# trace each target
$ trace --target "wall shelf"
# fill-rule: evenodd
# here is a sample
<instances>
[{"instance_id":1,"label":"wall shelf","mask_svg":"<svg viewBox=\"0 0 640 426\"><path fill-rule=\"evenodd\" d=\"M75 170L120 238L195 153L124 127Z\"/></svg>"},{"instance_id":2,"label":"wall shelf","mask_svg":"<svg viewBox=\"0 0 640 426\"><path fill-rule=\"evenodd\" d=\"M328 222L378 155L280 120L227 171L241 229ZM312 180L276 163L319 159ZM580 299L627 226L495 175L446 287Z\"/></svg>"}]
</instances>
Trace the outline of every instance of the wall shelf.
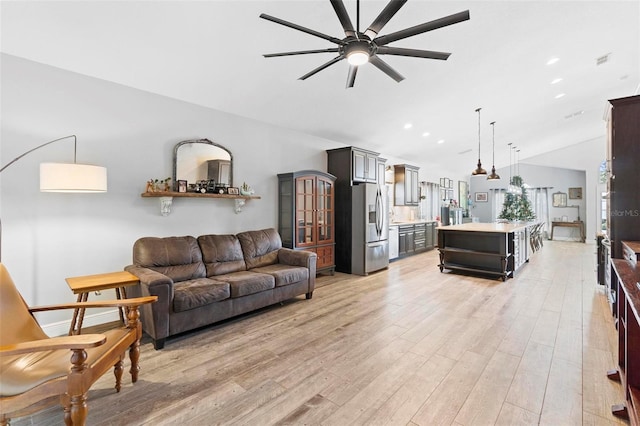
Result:
<instances>
[{"instance_id":1,"label":"wall shelf","mask_svg":"<svg viewBox=\"0 0 640 426\"><path fill-rule=\"evenodd\" d=\"M261 199L261 197L253 195L248 196L242 195L220 194L206 193L182 192L167 191L163 192L145 192L140 195L144 198L159 198L161 213L164 217L171 213L171 209L173 198L197 198L230 199L235 200L235 213L240 213L247 200L256 199Z\"/></svg>"}]
</instances>

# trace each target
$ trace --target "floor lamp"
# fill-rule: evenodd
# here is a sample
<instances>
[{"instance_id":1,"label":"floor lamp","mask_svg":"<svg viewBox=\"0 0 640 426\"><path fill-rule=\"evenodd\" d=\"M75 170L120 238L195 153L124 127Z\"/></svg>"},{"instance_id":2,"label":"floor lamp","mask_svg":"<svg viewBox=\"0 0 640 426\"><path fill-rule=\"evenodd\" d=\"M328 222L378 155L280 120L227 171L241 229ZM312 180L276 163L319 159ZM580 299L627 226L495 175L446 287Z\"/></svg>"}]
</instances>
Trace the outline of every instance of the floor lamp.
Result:
<instances>
[{"instance_id":1,"label":"floor lamp","mask_svg":"<svg viewBox=\"0 0 640 426\"><path fill-rule=\"evenodd\" d=\"M47 142L23 153L5 165L0 169L0 173L19 160L30 153L53 143L67 139L73 138L74 142L74 163L40 163L40 192L49 192L84 193L107 192L107 173L106 168L94 165L80 164L76 163L77 143L76 135L70 135ZM2 233L1 219L0 222L0 261L1 263Z\"/></svg>"}]
</instances>

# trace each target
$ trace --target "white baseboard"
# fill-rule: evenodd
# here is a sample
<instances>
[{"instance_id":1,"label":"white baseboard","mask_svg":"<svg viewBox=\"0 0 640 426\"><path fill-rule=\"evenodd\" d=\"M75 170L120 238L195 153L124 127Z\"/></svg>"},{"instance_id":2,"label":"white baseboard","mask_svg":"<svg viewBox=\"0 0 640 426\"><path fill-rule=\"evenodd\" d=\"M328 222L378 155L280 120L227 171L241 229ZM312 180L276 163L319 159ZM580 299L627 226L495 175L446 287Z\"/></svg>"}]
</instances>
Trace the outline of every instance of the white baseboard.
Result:
<instances>
[{"instance_id":1,"label":"white baseboard","mask_svg":"<svg viewBox=\"0 0 640 426\"><path fill-rule=\"evenodd\" d=\"M119 314L117 309L94 314L85 315L83 319L83 327L93 326L119 320ZM41 326L44 332L50 337L68 335L69 329L71 323L71 319L52 323Z\"/></svg>"}]
</instances>

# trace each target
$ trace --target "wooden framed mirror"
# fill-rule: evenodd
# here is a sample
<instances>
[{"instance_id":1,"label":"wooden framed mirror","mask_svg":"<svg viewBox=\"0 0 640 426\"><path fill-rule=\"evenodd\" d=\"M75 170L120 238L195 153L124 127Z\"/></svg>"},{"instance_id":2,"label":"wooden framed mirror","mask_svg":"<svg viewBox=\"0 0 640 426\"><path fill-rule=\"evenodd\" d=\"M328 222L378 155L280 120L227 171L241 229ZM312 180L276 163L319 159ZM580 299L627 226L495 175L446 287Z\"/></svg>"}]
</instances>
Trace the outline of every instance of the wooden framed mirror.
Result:
<instances>
[{"instance_id":1,"label":"wooden framed mirror","mask_svg":"<svg viewBox=\"0 0 640 426\"><path fill-rule=\"evenodd\" d=\"M188 184L193 184L201 180L213 180L218 184L228 187L233 187L233 158L231 152L224 147L208 139L194 139L180 142L174 147L173 180L177 192L178 181L182 180L186 180Z\"/></svg>"},{"instance_id":2,"label":"wooden framed mirror","mask_svg":"<svg viewBox=\"0 0 640 426\"><path fill-rule=\"evenodd\" d=\"M552 194L552 203L553 207L566 207L567 205L567 194L562 192L557 192Z\"/></svg>"}]
</instances>

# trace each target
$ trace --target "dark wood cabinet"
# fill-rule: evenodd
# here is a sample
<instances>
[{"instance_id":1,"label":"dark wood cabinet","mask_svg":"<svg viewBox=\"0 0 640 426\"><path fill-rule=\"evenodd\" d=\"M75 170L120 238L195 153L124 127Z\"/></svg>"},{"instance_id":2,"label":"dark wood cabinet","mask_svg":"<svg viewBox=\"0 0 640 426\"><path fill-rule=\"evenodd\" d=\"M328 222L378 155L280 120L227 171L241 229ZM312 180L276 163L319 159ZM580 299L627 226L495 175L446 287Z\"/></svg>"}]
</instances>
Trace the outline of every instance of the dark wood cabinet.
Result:
<instances>
[{"instance_id":1,"label":"dark wood cabinet","mask_svg":"<svg viewBox=\"0 0 640 426\"><path fill-rule=\"evenodd\" d=\"M629 419L632 425L640 424L640 319L638 314L640 307L640 290L637 285L640 280L640 271L635 263L622 259L612 259L612 280L617 289L618 298L616 306L618 320L617 324L618 332L618 368L607 372L608 378L622 382L626 400L624 404L617 404L612 406L612 413Z\"/></svg>"},{"instance_id":2,"label":"dark wood cabinet","mask_svg":"<svg viewBox=\"0 0 640 426\"><path fill-rule=\"evenodd\" d=\"M419 188L418 167L405 164L394 165L394 205L401 206L417 206L420 200L419 195Z\"/></svg>"},{"instance_id":3,"label":"dark wood cabinet","mask_svg":"<svg viewBox=\"0 0 640 426\"><path fill-rule=\"evenodd\" d=\"M384 171L386 160L379 157L378 153L354 147L339 148L327 150L327 172L336 176L335 195L336 240L335 251L336 270L345 273L358 273L365 261L361 259L364 253L362 244L366 242L363 228L355 224L362 213L354 207L354 188L363 183L376 183L380 178L384 183L384 173L379 177L378 169Z\"/></svg>"},{"instance_id":4,"label":"dark wood cabinet","mask_svg":"<svg viewBox=\"0 0 640 426\"><path fill-rule=\"evenodd\" d=\"M317 255L317 272L330 271L332 274L335 269L335 177L327 173L311 170L307 170L278 175L278 208L279 224L278 230L282 239L283 246L288 248L314 251Z\"/></svg>"},{"instance_id":5,"label":"dark wood cabinet","mask_svg":"<svg viewBox=\"0 0 640 426\"><path fill-rule=\"evenodd\" d=\"M399 232L399 255L400 257L408 255L413 254L415 250L414 244L415 234L414 229L414 225L400 225L398 230Z\"/></svg>"},{"instance_id":6,"label":"dark wood cabinet","mask_svg":"<svg viewBox=\"0 0 640 426\"><path fill-rule=\"evenodd\" d=\"M335 149L327 150L329 167L328 171L342 179L342 176L346 174L345 171L348 171L348 175L350 180L349 185L356 183L378 183L379 153L354 147L344 147Z\"/></svg>"},{"instance_id":7,"label":"dark wood cabinet","mask_svg":"<svg viewBox=\"0 0 640 426\"><path fill-rule=\"evenodd\" d=\"M438 228L438 245L440 261L439 267L441 272L445 269L473 272L500 277L503 281L510 277L528 261L528 225L484 223L468 223L466 224L445 226Z\"/></svg>"},{"instance_id":8,"label":"dark wood cabinet","mask_svg":"<svg viewBox=\"0 0 640 426\"><path fill-rule=\"evenodd\" d=\"M640 241L640 192L638 188L640 181L640 168L638 164L640 160L640 95L609 100L611 106L608 122L608 151L609 169L608 190L609 194L608 221L608 233L611 244L611 258L623 258L622 244L622 240Z\"/></svg>"},{"instance_id":9,"label":"dark wood cabinet","mask_svg":"<svg viewBox=\"0 0 640 426\"><path fill-rule=\"evenodd\" d=\"M436 241L436 227L435 222L427 222L426 224L425 235L426 240L425 241L425 245L427 249L431 249L435 247Z\"/></svg>"},{"instance_id":10,"label":"dark wood cabinet","mask_svg":"<svg viewBox=\"0 0 640 426\"><path fill-rule=\"evenodd\" d=\"M399 257L415 254L428 250L433 249L435 243L434 238L435 222L421 222L423 223L403 224L398 225Z\"/></svg>"}]
</instances>

